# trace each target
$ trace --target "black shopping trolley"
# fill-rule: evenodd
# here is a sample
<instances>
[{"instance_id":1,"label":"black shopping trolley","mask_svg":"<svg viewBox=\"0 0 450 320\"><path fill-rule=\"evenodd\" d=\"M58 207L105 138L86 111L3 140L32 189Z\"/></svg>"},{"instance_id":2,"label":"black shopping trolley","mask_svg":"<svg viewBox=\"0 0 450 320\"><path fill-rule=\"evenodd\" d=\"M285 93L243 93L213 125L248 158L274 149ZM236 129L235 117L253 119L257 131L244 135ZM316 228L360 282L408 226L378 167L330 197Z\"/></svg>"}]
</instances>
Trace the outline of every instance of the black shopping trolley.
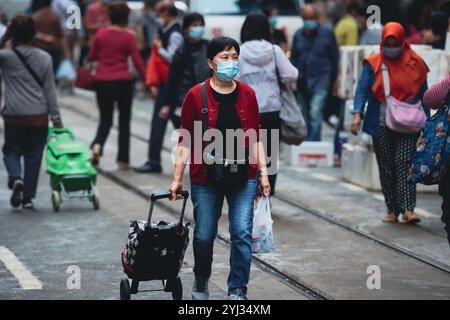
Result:
<instances>
[{"instance_id":1,"label":"black shopping trolley","mask_svg":"<svg viewBox=\"0 0 450 320\"><path fill-rule=\"evenodd\" d=\"M183 202L181 215L178 223L169 223L162 221L151 223L153 209L156 201L170 198L171 194L169 192L157 193L152 194L150 198L151 202L147 222L136 220L130 221L130 227L127 244L122 251L122 264L129 279L125 278L121 280L120 287L120 300L130 300L130 296L139 292L156 291L172 292L172 296L174 300L181 300L183 295L182 282L178 275L182 265L185 252L189 243L189 228L190 223L184 224L184 216L186 205L189 195L189 191L180 191L176 193L183 197ZM153 290L145 290L139 291L139 281L162 280L163 289Z\"/></svg>"}]
</instances>

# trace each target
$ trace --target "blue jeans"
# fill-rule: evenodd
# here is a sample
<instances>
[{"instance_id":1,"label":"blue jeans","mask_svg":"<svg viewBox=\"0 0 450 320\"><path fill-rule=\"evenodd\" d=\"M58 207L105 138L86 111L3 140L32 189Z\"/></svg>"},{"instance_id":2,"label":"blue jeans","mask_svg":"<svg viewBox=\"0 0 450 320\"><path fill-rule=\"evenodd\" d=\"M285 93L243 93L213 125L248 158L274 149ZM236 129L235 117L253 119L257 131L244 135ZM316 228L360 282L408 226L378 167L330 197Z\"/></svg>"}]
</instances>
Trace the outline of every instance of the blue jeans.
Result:
<instances>
[{"instance_id":1,"label":"blue jeans","mask_svg":"<svg viewBox=\"0 0 450 320\"><path fill-rule=\"evenodd\" d=\"M298 92L298 100L300 105L302 109L303 114L308 127L308 141L321 141L321 129L324 116L324 112L328 94L328 90L319 90L314 93L310 93Z\"/></svg>"},{"instance_id":2,"label":"blue jeans","mask_svg":"<svg viewBox=\"0 0 450 320\"><path fill-rule=\"evenodd\" d=\"M5 123L5 143L3 147L4 161L9 177L8 185L11 189L15 179L22 179L22 174L21 157L24 157L24 189L23 194L24 198L32 199L35 198L43 153L46 143L48 129L47 125L41 126L32 126L14 125Z\"/></svg>"},{"instance_id":3,"label":"blue jeans","mask_svg":"<svg viewBox=\"0 0 450 320\"><path fill-rule=\"evenodd\" d=\"M229 290L240 288L246 291L246 286L249 280L252 252L251 247L252 239L253 211L254 201L257 191L257 183L256 179L251 179L245 185L236 189L225 192L213 184L202 185L198 184L192 184L191 189L192 200L194 207L194 216L195 224L193 244L195 264L194 269L194 274L197 279L204 279L210 277L213 258L213 247L218 229L218 222L221 215L224 198L226 197L229 208L228 216L229 218L229 230L231 237L230 272L228 278L228 286Z\"/></svg>"}]
</instances>

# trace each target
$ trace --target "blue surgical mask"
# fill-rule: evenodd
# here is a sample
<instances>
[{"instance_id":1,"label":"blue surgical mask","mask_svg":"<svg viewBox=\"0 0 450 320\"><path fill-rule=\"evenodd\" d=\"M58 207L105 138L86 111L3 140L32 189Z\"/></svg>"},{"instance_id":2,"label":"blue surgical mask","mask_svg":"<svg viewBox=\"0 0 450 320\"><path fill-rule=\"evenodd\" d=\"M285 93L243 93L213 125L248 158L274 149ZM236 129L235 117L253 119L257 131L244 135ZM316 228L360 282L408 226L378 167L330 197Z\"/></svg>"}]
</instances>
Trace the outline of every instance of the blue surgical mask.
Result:
<instances>
[{"instance_id":1,"label":"blue surgical mask","mask_svg":"<svg viewBox=\"0 0 450 320\"><path fill-rule=\"evenodd\" d=\"M304 20L304 28L307 30L313 30L317 28L318 26L318 22L314 20Z\"/></svg>"},{"instance_id":2,"label":"blue surgical mask","mask_svg":"<svg viewBox=\"0 0 450 320\"><path fill-rule=\"evenodd\" d=\"M198 40L202 39L204 32L204 27L202 26L192 26L194 27L190 27L189 30L188 34L189 38L193 39L194 40Z\"/></svg>"},{"instance_id":3,"label":"blue surgical mask","mask_svg":"<svg viewBox=\"0 0 450 320\"><path fill-rule=\"evenodd\" d=\"M271 26L271 27L275 28L278 22L278 20L276 16L272 16L270 17L269 18L269 22Z\"/></svg>"},{"instance_id":4,"label":"blue surgical mask","mask_svg":"<svg viewBox=\"0 0 450 320\"><path fill-rule=\"evenodd\" d=\"M389 59L394 59L398 58L402 55L403 51L403 47L387 48L383 47L382 50L382 52L383 56Z\"/></svg>"},{"instance_id":5,"label":"blue surgical mask","mask_svg":"<svg viewBox=\"0 0 450 320\"><path fill-rule=\"evenodd\" d=\"M236 75L238 74L239 70L239 63L236 61L231 60L228 60L224 61L220 61L216 63L217 67L217 71L215 71L219 79L223 81L229 81L233 80Z\"/></svg>"}]
</instances>

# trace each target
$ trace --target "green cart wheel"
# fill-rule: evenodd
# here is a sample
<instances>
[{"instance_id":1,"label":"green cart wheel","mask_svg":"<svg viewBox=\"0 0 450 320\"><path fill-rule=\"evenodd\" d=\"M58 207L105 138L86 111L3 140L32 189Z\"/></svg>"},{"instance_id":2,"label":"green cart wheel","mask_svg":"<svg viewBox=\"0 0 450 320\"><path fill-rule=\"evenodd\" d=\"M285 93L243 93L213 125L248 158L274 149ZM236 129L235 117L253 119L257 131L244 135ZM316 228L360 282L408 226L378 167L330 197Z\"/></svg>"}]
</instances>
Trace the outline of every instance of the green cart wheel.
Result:
<instances>
[{"instance_id":1,"label":"green cart wheel","mask_svg":"<svg viewBox=\"0 0 450 320\"><path fill-rule=\"evenodd\" d=\"M60 192L56 191L53 191L52 194L52 203L54 212L58 212L60 210L61 198Z\"/></svg>"},{"instance_id":2,"label":"green cart wheel","mask_svg":"<svg viewBox=\"0 0 450 320\"><path fill-rule=\"evenodd\" d=\"M92 197L93 206L95 210L99 210L100 206L100 202L99 193L96 191L95 191L93 196Z\"/></svg>"}]
</instances>

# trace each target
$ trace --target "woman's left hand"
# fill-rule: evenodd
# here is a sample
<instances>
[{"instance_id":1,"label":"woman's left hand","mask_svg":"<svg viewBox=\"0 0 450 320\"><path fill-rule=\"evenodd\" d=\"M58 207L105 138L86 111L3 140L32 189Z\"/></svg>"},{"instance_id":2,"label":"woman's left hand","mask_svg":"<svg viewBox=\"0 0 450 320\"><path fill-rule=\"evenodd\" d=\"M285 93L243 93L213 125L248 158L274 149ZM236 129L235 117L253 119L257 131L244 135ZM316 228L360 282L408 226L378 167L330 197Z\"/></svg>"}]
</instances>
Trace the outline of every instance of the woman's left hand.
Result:
<instances>
[{"instance_id":1,"label":"woman's left hand","mask_svg":"<svg viewBox=\"0 0 450 320\"><path fill-rule=\"evenodd\" d=\"M171 106L165 105L163 106L162 106L159 113L159 117L164 120L167 120L170 116L170 111L171 111L170 107Z\"/></svg>"},{"instance_id":2,"label":"woman's left hand","mask_svg":"<svg viewBox=\"0 0 450 320\"><path fill-rule=\"evenodd\" d=\"M260 191L264 196L268 197L270 196L271 188L268 177L268 175L261 175L260 177L260 181L259 185Z\"/></svg>"}]
</instances>

